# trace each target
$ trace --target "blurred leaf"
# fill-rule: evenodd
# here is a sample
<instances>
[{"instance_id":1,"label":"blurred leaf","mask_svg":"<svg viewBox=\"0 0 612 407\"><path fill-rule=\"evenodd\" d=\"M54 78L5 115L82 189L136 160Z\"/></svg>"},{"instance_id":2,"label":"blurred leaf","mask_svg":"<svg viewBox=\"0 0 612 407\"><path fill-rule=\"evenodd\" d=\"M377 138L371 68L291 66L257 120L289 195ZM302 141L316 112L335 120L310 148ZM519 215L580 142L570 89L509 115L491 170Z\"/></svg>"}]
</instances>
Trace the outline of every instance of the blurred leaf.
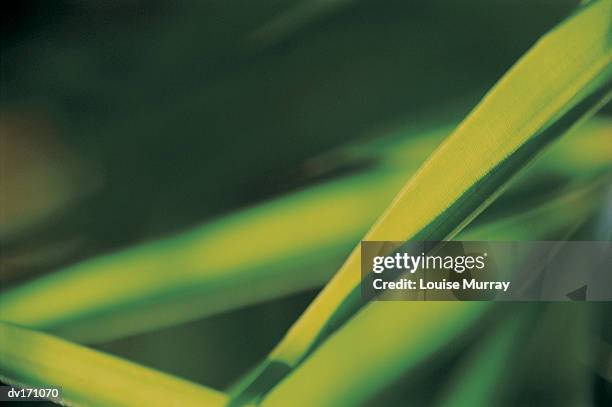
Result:
<instances>
[{"instance_id":1,"label":"blurred leaf","mask_svg":"<svg viewBox=\"0 0 612 407\"><path fill-rule=\"evenodd\" d=\"M322 184L206 224L189 232L83 262L4 292L0 299L0 316L4 319L81 341L100 341L191 320L321 285L328 279L347 252L384 206L385 202L402 183L402 175L382 164L374 168ZM414 142L401 145L403 171L413 172L449 130L444 127L408 137ZM349 160L361 159L348 151Z\"/></svg>"},{"instance_id":2,"label":"blurred leaf","mask_svg":"<svg viewBox=\"0 0 612 407\"><path fill-rule=\"evenodd\" d=\"M320 407L362 405L376 391L403 373L406 367L421 364L442 347L451 343L452 339L469 328L488 306L483 302L393 302L381 301L364 308L359 314L312 353L299 368L291 372L262 402L261 406L315 406Z\"/></svg>"},{"instance_id":3,"label":"blurred leaf","mask_svg":"<svg viewBox=\"0 0 612 407\"><path fill-rule=\"evenodd\" d=\"M612 1L604 0L589 3L537 42L500 80L459 126L434 153L406 185L363 240L444 240L453 237L498 196L511 178L547 146L579 121L593 112L609 98L612 52L611 26L612 22ZM248 378L236 387L237 400L249 400L267 392L294 368L322 341L363 306L359 291L360 273L360 251L358 245L341 268L258 369L259 373ZM365 395L362 384L356 380L349 387ZM356 353L361 363L368 359L367 355ZM373 369L369 375L384 374ZM370 303L365 310L378 306ZM353 319L344 329L357 322ZM329 400L336 400L330 391ZM315 393L327 395L327 391Z\"/></svg>"},{"instance_id":4,"label":"blurred leaf","mask_svg":"<svg viewBox=\"0 0 612 407\"><path fill-rule=\"evenodd\" d=\"M532 304L519 304L520 308L515 307L515 312L504 319L499 326L493 327L494 332L488 333L487 337L475 344L470 352L455 370L446 389L441 391L439 406L450 406L448 407L499 405L493 401L500 399L496 396L500 389L500 380L508 373L507 366L515 351L517 336L521 334L520 329L523 328L526 313L524 307L532 308Z\"/></svg>"},{"instance_id":5,"label":"blurred leaf","mask_svg":"<svg viewBox=\"0 0 612 407\"><path fill-rule=\"evenodd\" d=\"M155 406L188 405L224 406L228 399L223 393L111 356L64 341L51 336L26 329L0 321L0 373L3 381L16 385L47 387L57 387L61 389L61 397L69 404L88 406Z\"/></svg>"},{"instance_id":6,"label":"blurred leaf","mask_svg":"<svg viewBox=\"0 0 612 407\"><path fill-rule=\"evenodd\" d=\"M401 186L406 174L411 174L449 131L445 126L437 130L407 130L364 144L346 148L343 154L350 160L377 159L379 164L363 172L337 179L218 220L181 235L84 262L4 292L0 299L0 316L4 319L83 342L98 342L176 324L321 285L329 278L342 259ZM520 181L523 186L554 172L567 179L591 176L609 167L612 151L599 148L612 127L612 120L594 118L549 150ZM541 197L533 193L527 201L519 188L517 200L532 202L515 217L504 220L503 212L467 236L488 239L517 239L523 236L544 236L565 224L567 214L588 213L596 201L583 196L559 198L559 191ZM537 199L551 200L550 205L536 211L535 219L526 213L541 205ZM261 237L256 247L252 243L252 235ZM523 222L521 216L530 217Z\"/></svg>"},{"instance_id":7,"label":"blurred leaf","mask_svg":"<svg viewBox=\"0 0 612 407\"><path fill-rule=\"evenodd\" d=\"M484 9L479 1L455 2L353 2L343 9L301 26L275 45L254 53L244 49L245 36L303 2L290 0L281 2L132 2L113 6L68 2L22 40L3 48L8 74L6 101L10 104L23 101L51 109L67 127L63 138L79 150L81 157L100 162L105 173L105 190L62 218L58 228L85 232L101 253L163 235L284 192L296 164L362 135L371 128L408 115L419 116L424 107L433 108L470 92L472 104L538 35L561 19L576 0L534 0L519 5L494 1Z\"/></svg>"},{"instance_id":8,"label":"blurred leaf","mask_svg":"<svg viewBox=\"0 0 612 407\"><path fill-rule=\"evenodd\" d=\"M458 234L457 239L466 241L505 240L519 241L542 240L554 240L553 237L565 237L569 235L595 211L602 202L604 187L612 181L612 177L604 175L589 183L572 188L565 188L555 197L520 213L505 217L493 222L467 228Z\"/></svg>"},{"instance_id":9,"label":"blurred leaf","mask_svg":"<svg viewBox=\"0 0 612 407\"><path fill-rule=\"evenodd\" d=\"M100 338L133 332L185 321L319 285L326 280L346 252L383 205L390 189L399 181L393 178L380 179L376 172L336 181L215 221L186 234L137 247L82 263L3 293L0 299L0 316L26 325L51 329L113 314L112 321L104 326L109 330L80 330L79 339L87 339L84 334ZM355 200L354 191L376 191L376 196L364 195ZM134 310L140 317L134 319L129 312Z\"/></svg>"},{"instance_id":10,"label":"blurred leaf","mask_svg":"<svg viewBox=\"0 0 612 407\"><path fill-rule=\"evenodd\" d=\"M255 43L259 47L269 46L286 38L292 33L325 16L346 6L351 0L302 0L255 30L248 36L248 40Z\"/></svg>"}]
</instances>

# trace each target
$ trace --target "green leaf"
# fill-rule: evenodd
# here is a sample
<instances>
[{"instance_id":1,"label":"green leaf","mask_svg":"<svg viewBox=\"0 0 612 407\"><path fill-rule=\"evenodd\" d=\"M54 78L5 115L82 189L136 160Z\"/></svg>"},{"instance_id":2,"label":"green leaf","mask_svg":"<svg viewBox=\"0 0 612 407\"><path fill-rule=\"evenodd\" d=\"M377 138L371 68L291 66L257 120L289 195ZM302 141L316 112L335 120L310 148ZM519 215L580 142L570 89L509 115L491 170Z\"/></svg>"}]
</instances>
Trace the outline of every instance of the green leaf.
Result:
<instances>
[{"instance_id":1,"label":"green leaf","mask_svg":"<svg viewBox=\"0 0 612 407\"><path fill-rule=\"evenodd\" d=\"M543 203L513 215L504 217L495 221L467 228L456 237L460 240L471 241L483 241L490 240L509 241L552 240L556 238L568 236L590 216L594 213L602 202L602 193L612 180L610 176L603 175L586 184L571 188L564 188L557 196L547 200Z\"/></svg>"},{"instance_id":2,"label":"green leaf","mask_svg":"<svg viewBox=\"0 0 612 407\"><path fill-rule=\"evenodd\" d=\"M227 396L220 392L108 355L44 334L26 329L4 322L0 322L0 374L4 382L16 385L61 388L61 398L71 405L94 406L156 406L187 405L224 406L227 402Z\"/></svg>"},{"instance_id":3,"label":"green leaf","mask_svg":"<svg viewBox=\"0 0 612 407\"><path fill-rule=\"evenodd\" d=\"M506 318L497 326L492 327L492 331L483 340L476 344L455 369L446 388L442 390L438 405L442 407L498 405L500 387L506 368L513 357L514 348L516 341L524 328L527 313L534 308L532 304L513 304L515 316L511 318Z\"/></svg>"},{"instance_id":4,"label":"green leaf","mask_svg":"<svg viewBox=\"0 0 612 407\"><path fill-rule=\"evenodd\" d=\"M383 165L370 171L332 181L212 222L174 237L142 245L80 263L5 292L0 298L0 317L22 325L45 330L79 341L98 341L179 323L321 285L328 279L344 255L372 221L403 180ZM447 130L424 133L403 146L405 171L413 171L435 147Z\"/></svg>"},{"instance_id":5,"label":"green leaf","mask_svg":"<svg viewBox=\"0 0 612 407\"><path fill-rule=\"evenodd\" d=\"M449 131L446 126L438 127L428 124L401 130L380 139L346 148L343 153L350 160L378 160L378 165L364 172L337 179L218 220L177 236L85 261L37 280L4 292L0 299L0 316L4 319L81 342L98 342L172 325L322 285L332 274L334 268L383 209L385 204L402 185L406 173L411 174ZM505 195L513 203L516 197L525 203L523 189L548 175L579 182L609 168L612 157L612 150L600 148L612 128L612 120L594 118L549 150L525 176L521 177ZM563 207L562 201L554 212L544 209L535 218L524 222L519 219L503 220L508 214L496 214L492 222L478 226L480 239L519 239L523 236L544 236L544 231L552 231L565 221L562 216L573 209ZM259 235L267 244L265 252L243 251L240 258L227 252L237 244L250 245L250 236ZM530 193L535 202L527 206L528 211L540 205L538 193ZM593 206L575 199L573 203L588 212ZM331 212L328 208L341 204L344 211ZM560 199L555 191L553 196L545 195L551 202ZM534 231L535 225L541 225L539 231Z\"/></svg>"},{"instance_id":6,"label":"green leaf","mask_svg":"<svg viewBox=\"0 0 612 407\"><path fill-rule=\"evenodd\" d=\"M610 33L612 24L612 1L604 0L587 4L536 43L499 81L476 107L408 182L363 240L442 240L452 238L498 196L513 176L546 147L582 119L588 116L609 99L611 84L612 37ZM357 246L334 277L293 326L259 369L261 373L236 386L237 400L257 398L270 389L304 360L313 349L363 306L359 293L360 269L360 250ZM368 304L363 312L384 307L378 304ZM342 329L347 329L360 319L356 317ZM463 308L455 304L456 309L448 310L451 315ZM378 371L368 372L375 376Z\"/></svg>"},{"instance_id":7,"label":"green leaf","mask_svg":"<svg viewBox=\"0 0 612 407\"><path fill-rule=\"evenodd\" d=\"M365 308L349 323L333 335L283 381L270 392L262 402L261 406L314 406L318 407L364 405L375 392L401 375L408 366L414 366L425 361L442 347L449 345L456 336L468 330L487 308L486 302L401 302L381 301Z\"/></svg>"},{"instance_id":8,"label":"green leaf","mask_svg":"<svg viewBox=\"0 0 612 407\"><path fill-rule=\"evenodd\" d=\"M289 36L296 31L322 18L347 6L352 0L310 0L308 1L299 1L295 4L248 35L248 40L260 47L267 46L277 43Z\"/></svg>"}]
</instances>

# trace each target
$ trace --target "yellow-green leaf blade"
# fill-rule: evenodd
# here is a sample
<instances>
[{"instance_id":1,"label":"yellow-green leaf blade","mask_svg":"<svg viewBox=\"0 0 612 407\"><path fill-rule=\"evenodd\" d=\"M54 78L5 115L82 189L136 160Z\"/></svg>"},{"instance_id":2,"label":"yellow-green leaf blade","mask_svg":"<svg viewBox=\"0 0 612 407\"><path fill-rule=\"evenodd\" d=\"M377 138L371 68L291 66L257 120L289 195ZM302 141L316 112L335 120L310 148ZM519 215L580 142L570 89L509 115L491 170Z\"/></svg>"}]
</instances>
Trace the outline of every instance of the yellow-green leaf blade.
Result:
<instances>
[{"instance_id":1,"label":"yellow-green leaf blade","mask_svg":"<svg viewBox=\"0 0 612 407\"><path fill-rule=\"evenodd\" d=\"M82 406L186 406L192 405L225 406L228 397L222 393L170 375L166 374L47 335L16 326L5 322L0 322L0 375L10 383L29 386L59 387L62 393L61 397L71 404Z\"/></svg>"}]
</instances>

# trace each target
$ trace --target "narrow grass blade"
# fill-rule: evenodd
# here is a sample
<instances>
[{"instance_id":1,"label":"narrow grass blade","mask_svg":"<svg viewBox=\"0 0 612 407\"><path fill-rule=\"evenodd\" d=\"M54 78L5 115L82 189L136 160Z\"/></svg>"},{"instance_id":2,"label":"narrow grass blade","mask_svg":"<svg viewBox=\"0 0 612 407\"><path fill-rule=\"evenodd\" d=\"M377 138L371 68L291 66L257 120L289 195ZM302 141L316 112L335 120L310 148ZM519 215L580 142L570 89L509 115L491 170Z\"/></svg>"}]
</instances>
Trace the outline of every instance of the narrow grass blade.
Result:
<instances>
[{"instance_id":1,"label":"narrow grass blade","mask_svg":"<svg viewBox=\"0 0 612 407\"><path fill-rule=\"evenodd\" d=\"M457 239L468 241L498 241L511 240L519 241L542 240L554 240L560 236L566 236L593 214L602 202L605 189L612 181L612 175L603 175L589 183L572 188L563 189L557 196L529 209L513 215L505 217L495 221L468 228L458 234Z\"/></svg>"},{"instance_id":2,"label":"narrow grass blade","mask_svg":"<svg viewBox=\"0 0 612 407\"><path fill-rule=\"evenodd\" d=\"M484 302L377 302L363 309L351 322L333 335L283 381L261 402L261 406L314 406L321 407L363 405L379 389L402 374L408 366L413 366L423 362L442 347L447 345L458 335L471 327L487 308Z\"/></svg>"},{"instance_id":3,"label":"narrow grass blade","mask_svg":"<svg viewBox=\"0 0 612 407\"><path fill-rule=\"evenodd\" d=\"M225 394L173 376L166 374L47 335L26 329L4 322L0 322L0 375L3 381L16 385L46 387L57 387L61 389L61 396L69 405L90 406L203 406L225 406L228 398Z\"/></svg>"},{"instance_id":4,"label":"narrow grass blade","mask_svg":"<svg viewBox=\"0 0 612 407\"><path fill-rule=\"evenodd\" d=\"M504 377L504 372L517 351L517 338L521 333L528 311L533 309L533 304L514 304L515 312L511 315L507 315L494 332L479 343L474 345L472 350L459 365L455 368L455 372L451 377L450 383L441 392L439 407L471 406L499 405L493 401L498 399L499 387Z\"/></svg>"},{"instance_id":5,"label":"narrow grass blade","mask_svg":"<svg viewBox=\"0 0 612 407\"><path fill-rule=\"evenodd\" d=\"M0 317L38 329L42 329L79 342L98 342L168 326L321 285L329 278L345 254L367 229L403 182L404 174L413 172L449 131L445 126L432 130L404 130L374 142L345 149L345 155L352 160L378 159L378 165L364 172L328 182L207 224L185 234L83 262L22 286L4 292L0 299ZM551 174L560 179L575 180L605 171L612 161L612 150L600 148L612 128L612 120L594 118L549 150L513 187L524 204L523 191L536 180ZM506 213L496 213L494 222L488 222L478 235L483 238L509 238L534 234L518 219L505 222ZM228 257L227 250L237 243L247 244L252 235L262 235L269 245L263 254L256 251L242 252L240 259ZM529 226L539 225L547 231L564 222L560 210L539 214ZM344 211L329 213L327 207L343 205ZM530 192L536 202L526 207L538 206L539 194ZM512 200L514 193L511 187L505 196ZM556 200L554 193L546 199ZM217 237L222 239L220 250Z\"/></svg>"},{"instance_id":6,"label":"narrow grass blade","mask_svg":"<svg viewBox=\"0 0 612 407\"><path fill-rule=\"evenodd\" d=\"M6 292L0 298L0 318L35 328L48 330L79 341L102 340L190 320L317 286L327 280L347 252L402 182L401 178L384 167L326 183L207 224L194 230L172 238L146 244L77 264ZM404 171L413 171L435 147L446 130L434 134L425 134L404 148ZM105 329L88 329L102 323Z\"/></svg>"},{"instance_id":7,"label":"narrow grass blade","mask_svg":"<svg viewBox=\"0 0 612 407\"><path fill-rule=\"evenodd\" d=\"M248 35L247 40L260 47L268 46L281 41L287 37L292 33L315 21L348 5L352 0L311 0L309 1L301 1L294 5L284 12L274 18Z\"/></svg>"},{"instance_id":8,"label":"narrow grass blade","mask_svg":"<svg viewBox=\"0 0 612 407\"><path fill-rule=\"evenodd\" d=\"M609 99L611 85L612 35L612 0L590 2L541 39L507 72L478 105L410 180L363 240L442 240L451 238L496 198L514 175L551 143ZM240 384L236 389L238 401L260 397L293 369L323 340L362 306L358 290L360 277L360 251L358 246L335 276L298 320L260 368L260 374Z\"/></svg>"}]
</instances>

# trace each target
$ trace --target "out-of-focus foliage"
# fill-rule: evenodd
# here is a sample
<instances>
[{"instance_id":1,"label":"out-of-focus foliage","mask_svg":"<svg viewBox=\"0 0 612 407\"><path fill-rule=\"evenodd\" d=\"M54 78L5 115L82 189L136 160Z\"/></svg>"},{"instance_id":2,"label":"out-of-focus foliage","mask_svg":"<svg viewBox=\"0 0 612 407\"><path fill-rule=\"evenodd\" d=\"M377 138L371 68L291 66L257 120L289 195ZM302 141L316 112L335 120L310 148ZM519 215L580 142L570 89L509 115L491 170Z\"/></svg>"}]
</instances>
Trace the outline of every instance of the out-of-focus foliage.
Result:
<instances>
[{"instance_id":1,"label":"out-of-focus foliage","mask_svg":"<svg viewBox=\"0 0 612 407\"><path fill-rule=\"evenodd\" d=\"M15 20L3 21L0 198L0 320L0 352L0 380L25 385L60 385L67 400L80 405L225 405L231 396L19 326L15 323L79 342L94 342L99 349L221 389L230 383L234 404L255 399L265 405L574 405L605 404L610 387L603 362L593 359L592 343L612 341L612 331L605 327L611 309L592 304L580 309L571 304L377 303L364 305L354 301L354 255L264 363L239 378L265 356L411 176L415 176L367 236L384 240L452 237L479 240L595 239L609 234L609 190L612 163L611 120L602 115L566 131L597 108L610 92L611 1L593 1L574 12L578 0L513 2L393 1L290 1L282 2L15 2ZM453 131L486 89L491 89L482 103ZM541 151L533 166L518 174L518 169ZM535 40L567 16L567 20L534 45ZM542 147L567 132L566 136L545 152ZM533 46L500 81L502 74Z\"/></svg>"},{"instance_id":2,"label":"out-of-focus foliage","mask_svg":"<svg viewBox=\"0 0 612 407\"><path fill-rule=\"evenodd\" d=\"M577 0L535 1L516 6L505 2L493 2L484 9L478 0L461 4L447 1L405 2L352 1L332 8L323 3L319 11L311 5L308 18L299 17L299 9L309 8L307 2L289 0L281 2L243 1L218 2L198 1L166 2L161 1L29 3L31 18L7 22L3 29L15 28L3 37L3 105L15 112L31 112L29 121L46 120L76 155L100 170L103 184L97 193L28 231L28 235L47 242L77 235L85 240L79 251L66 257L71 261L160 236L316 181L302 164L313 157L397 121L411 122L445 102L468 97L461 115L538 36L572 10ZM265 45L252 40L278 20L292 21L277 39ZM27 12L28 2L15 2L23 14Z\"/></svg>"},{"instance_id":3,"label":"out-of-focus foliage","mask_svg":"<svg viewBox=\"0 0 612 407\"><path fill-rule=\"evenodd\" d=\"M48 330L82 341L100 341L180 322L321 285L329 278L333 266L367 228L401 185L405 176L413 171L436 146L448 130L442 129L346 148L346 160L375 159L378 164L372 169L318 186L209 224L186 234L89 261L7 292L0 298L0 316L4 319L36 328ZM520 195L535 180L554 175L567 179L592 176L606 170L612 158L612 151L598 148L612 127L610 120L598 119L587 124L547 153L528 174L523 177L505 197L516 207L513 196ZM529 212L519 215L530 219L527 223L515 217L505 220L499 216L466 236L472 239L499 239L542 238L565 223L569 212L579 221L579 214L588 215L597 203L595 195L576 200L563 189L556 202L541 209L529 209L538 213L534 220ZM536 191L533 202L551 197L550 191ZM267 245L251 243L253 234L259 234ZM549 206L560 209L551 211Z\"/></svg>"}]
</instances>

